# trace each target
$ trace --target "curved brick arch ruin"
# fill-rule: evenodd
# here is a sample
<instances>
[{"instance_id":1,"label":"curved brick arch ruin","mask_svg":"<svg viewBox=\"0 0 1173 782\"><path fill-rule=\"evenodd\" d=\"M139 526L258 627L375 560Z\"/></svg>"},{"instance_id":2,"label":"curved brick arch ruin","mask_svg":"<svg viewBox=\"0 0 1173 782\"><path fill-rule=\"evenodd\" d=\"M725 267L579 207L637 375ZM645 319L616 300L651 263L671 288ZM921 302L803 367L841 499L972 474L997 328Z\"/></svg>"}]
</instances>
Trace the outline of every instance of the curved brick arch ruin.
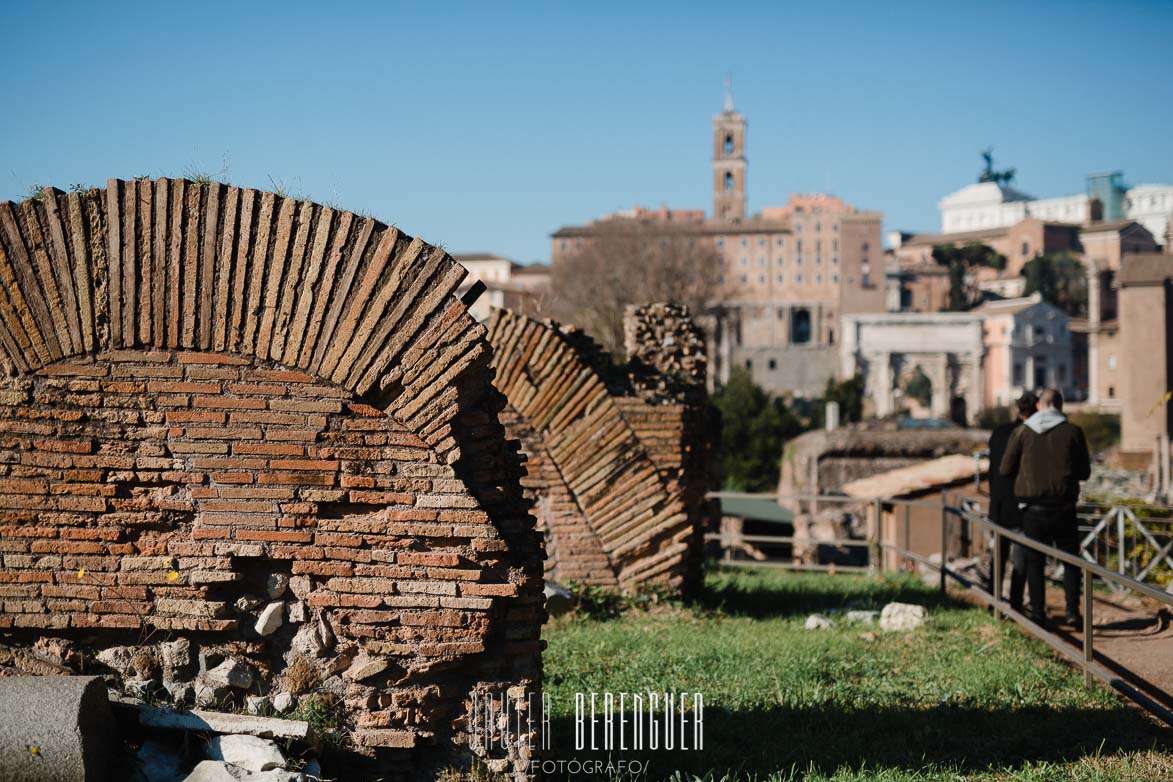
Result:
<instances>
[{"instance_id":1,"label":"curved brick arch ruin","mask_svg":"<svg viewBox=\"0 0 1173 782\"><path fill-rule=\"evenodd\" d=\"M495 383L509 402L501 417L510 436L519 439L527 456L526 490L534 497L539 523L546 535L548 576L557 580L628 589L656 580L685 591L694 585L700 573L702 525L708 510L703 494L710 488L705 434L704 341L683 307L653 305L627 313L629 364L622 373L611 368L611 359L581 331L495 309L488 325L494 352Z\"/></svg>"},{"instance_id":2,"label":"curved brick arch ruin","mask_svg":"<svg viewBox=\"0 0 1173 782\"><path fill-rule=\"evenodd\" d=\"M446 253L374 220L314 203L218 184L163 179L108 182L106 188L66 194L51 188L24 203L0 203L0 427L1 631L17 666L30 642L61 649L109 645L116 636L127 648L104 659L125 683L183 696L243 694L244 673L222 686L215 674L239 665L260 690L291 688L291 668L344 697L360 749L400 768L426 768L467 758L470 731L485 719L470 706L474 693L536 692L540 684L541 546L519 486L520 462L496 417L504 402L492 387L486 335L454 293L465 272ZM527 735L511 724L504 748L489 753L492 768L524 770Z\"/></svg>"}]
</instances>

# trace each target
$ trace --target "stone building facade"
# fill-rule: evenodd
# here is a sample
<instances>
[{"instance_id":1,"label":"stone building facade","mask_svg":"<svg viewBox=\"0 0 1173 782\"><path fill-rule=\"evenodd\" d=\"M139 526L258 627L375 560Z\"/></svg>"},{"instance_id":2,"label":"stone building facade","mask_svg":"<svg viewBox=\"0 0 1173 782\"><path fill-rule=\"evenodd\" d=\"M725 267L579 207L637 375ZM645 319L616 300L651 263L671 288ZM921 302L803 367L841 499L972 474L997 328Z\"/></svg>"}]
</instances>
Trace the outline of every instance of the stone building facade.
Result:
<instances>
[{"instance_id":1,"label":"stone building facade","mask_svg":"<svg viewBox=\"0 0 1173 782\"><path fill-rule=\"evenodd\" d=\"M485 321L493 308L504 308L527 314L539 315L548 296L549 276L549 266L537 263L525 265L491 253L461 253L452 257L469 272L457 294L463 295L478 283L484 286L483 292L470 307L470 314L478 321Z\"/></svg>"},{"instance_id":2,"label":"stone building facade","mask_svg":"<svg viewBox=\"0 0 1173 782\"><path fill-rule=\"evenodd\" d=\"M1075 376L1072 337L1066 314L1037 295L987 302L968 312L900 313L846 316L841 354L844 375L859 373L865 376L865 388L877 416L887 416L913 404L903 391L913 373L923 373L931 384L932 392L927 414L965 424L982 410L1010 405L1024 390L1055 387L1072 396Z\"/></svg>"},{"instance_id":3,"label":"stone building facade","mask_svg":"<svg viewBox=\"0 0 1173 782\"><path fill-rule=\"evenodd\" d=\"M541 694L542 552L519 482L522 466L495 415L503 400L492 387L486 334L454 294L465 272L442 251L372 219L306 201L213 183L141 179L68 194L49 189L22 204L0 203L0 552L0 640L18 667L33 647L58 649L66 670L104 673L125 691L180 705L241 702L247 694L316 691L343 709L362 775L426 776L479 755L495 770L525 777L540 723L502 724L472 704L489 696Z\"/></svg>"},{"instance_id":4,"label":"stone building facade","mask_svg":"<svg viewBox=\"0 0 1173 782\"><path fill-rule=\"evenodd\" d=\"M696 240L710 244L723 259L719 288L705 319L710 351L710 381L726 382L733 367L745 367L760 386L776 393L821 394L828 379L838 375L837 344L840 317L845 314L884 311L883 253L880 212L859 210L830 195L812 194L792 195L787 204L750 215L746 207L746 121L727 98L725 110L713 118L713 215L707 219L702 210L642 210L608 216L588 225L562 227L552 235L552 266L587 245L598 226L609 220L637 220L694 236Z\"/></svg>"},{"instance_id":5,"label":"stone building facade","mask_svg":"<svg viewBox=\"0 0 1173 782\"><path fill-rule=\"evenodd\" d=\"M1169 400L1173 387L1173 255L1154 253L1124 257L1120 279L1120 332L1122 355L1127 356L1128 372L1122 374L1119 392L1121 403L1121 450L1141 463L1147 463L1159 438L1173 434L1173 403Z\"/></svg>"},{"instance_id":6,"label":"stone building facade","mask_svg":"<svg viewBox=\"0 0 1173 782\"><path fill-rule=\"evenodd\" d=\"M846 316L843 321L843 339L840 346L843 375L850 376L858 373L864 376L866 392L871 400L875 415L883 418L909 406L901 391L915 373L923 373L931 383L931 396L927 411L930 416L946 419L955 418L965 421L983 406L983 346L982 316L972 313L884 313L872 315Z\"/></svg>"}]
</instances>

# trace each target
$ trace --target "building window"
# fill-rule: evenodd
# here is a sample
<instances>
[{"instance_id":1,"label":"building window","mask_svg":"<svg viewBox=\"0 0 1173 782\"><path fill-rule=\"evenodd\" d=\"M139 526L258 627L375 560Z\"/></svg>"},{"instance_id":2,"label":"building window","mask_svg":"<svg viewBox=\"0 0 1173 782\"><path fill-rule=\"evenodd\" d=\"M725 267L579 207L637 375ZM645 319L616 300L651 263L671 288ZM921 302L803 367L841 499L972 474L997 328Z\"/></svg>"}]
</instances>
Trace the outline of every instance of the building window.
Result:
<instances>
[{"instance_id":1,"label":"building window","mask_svg":"<svg viewBox=\"0 0 1173 782\"><path fill-rule=\"evenodd\" d=\"M764 274L760 274L759 277L759 284L761 285L765 285L766 283L766 275Z\"/></svg>"},{"instance_id":2,"label":"building window","mask_svg":"<svg viewBox=\"0 0 1173 782\"><path fill-rule=\"evenodd\" d=\"M840 255L836 254L832 256L832 261L833 265L838 265L839 263L839 256Z\"/></svg>"},{"instance_id":3,"label":"building window","mask_svg":"<svg viewBox=\"0 0 1173 782\"><path fill-rule=\"evenodd\" d=\"M1067 379L1067 368L1065 364L1060 364L1057 368L1057 379L1059 383L1066 383Z\"/></svg>"},{"instance_id":4,"label":"building window","mask_svg":"<svg viewBox=\"0 0 1173 782\"><path fill-rule=\"evenodd\" d=\"M776 242L777 246L781 248L782 247L784 246L784 238L779 237Z\"/></svg>"},{"instance_id":5,"label":"building window","mask_svg":"<svg viewBox=\"0 0 1173 782\"><path fill-rule=\"evenodd\" d=\"M1108 369L1112 370L1116 369L1117 362L1115 354L1109 354L1107 358L1107 365Z\"/></svg>"},{"instance_id":6,"label":"building window","mask_svg":"<svg viewBox=\"0 0 1173 782\"><path fill-rule=\"evenodd\" d=\"M834 345L835 341L834 328L828 330L828 345Z\"/></svg>"},{"instance_id":7,"label":"building window","mask_svg":"<svg viewBox=\"0 0 1173 782\"><path fill-rule=\"evenodd\" d=\"M726 191L732 191L734 184L734 178L732 172L726 172L724 179L724 187Z\"/></svg>"},{"instance_id":8,"label":"building window","mask_svg":"<svg viewBox=\"0 0 1173 782\"><path fill-rule=\"evenodd\" d=\"M776 359L772 358L768 360L768 366L769 370L776 370L777 366Z\"/></svg>"},{"instance_id":9,"label":"building window","mask_svg":"<svg viewBox=\"0 0 1173 782\"><path fill-rule=\"evenodd\" d=\"M717 247L724 247L725 242L724 237L719 237L716 239L716 243Z\"/></svg>"},{"instance_id":10,"label":"building window","mask_svg":"<svg viewBox=\"0 0 1173 782\"><path fill-rule=\"evenodd\" d=\"M803 280L803 276L801 272L800 272L796 274L795 278L796 284L801 284Z\"/></svg>"},{"instance_id":11,"label":"building window","mask_svg":"<svg viewBox=\"0 0 1173 782\"><path fill-rule=\"evenodd\" d=\"M766 241L764 238L760 238L762 239L759 239L759 247L763 247L763 249L766 245Z\"/></svg>"},{"instance_id":12,"label":"building window","mask_svg":"<svg viewBox=\"0 0 1173 782\"><path fill-rule=\"evenodd\" d=\"M1028 256L1029 252L1029 241L1022 241L1021 254L1024 257Z\"/></svg>"},{"instance_id":13,"label":"building window","mask_svg":"<svg viewBox=\"0 0 1173 782\"><path fill-rule=\"evenodd\" d=\"M747 275L741 275L740 277L740 281L742 285L743 285L747 284L748 280Z\"/></svg>"},{"instance_id":14,"label":"building window","mask_svg":"<svg viewBox=\"0 0 1173 782\"><path fill-rule=\"evenodd\" d=\"M1108 391L1108 397L1111 399L1115 398L1115 387L1113 386L1109 386Z\"/></svg>"},{"instance_id":15,"label":"building window","mask_svg":"<svg viewBox=\"0 0 1173 782\"><path fill-rule=\"evenodd\" d=\"M802 250L802 239L797 239L795 247L797 254L801 254Z\"/></svg>"},{"instance_id":16,"label":"building window","mask_svg":"<svg viewBox=\"0 0 1173 782\"><path fill-rule=\"evenodd\" d=\"M869 245L868 242L863 242L861 248L862 252L866 253L869 249Z\"/></svg>"},{"instance_id":17,"label":"building window","mask_svg":"<svg viewBox=\"0 0 1173 782\"><path fill-rule=\"evenodd\" d=\"M838 242L837 238L836 238L832 240L832 250L834 251L838 251L839 247L838 246Z\"/></svg>"},{"instance_id":18,"label":"building window","mask_svg":"<svg viewBox=\"0 0 1173 782\"><path fill-rule=\"evenodd\" d=\"M746 359L745 362L745 368L752 371L753 365L752 359Z\"/></svg>"},{"instance_id":19,"label":"building window","mask_svg":"<svg viewBox=\"0 0 1173 782\"><path fill-rule=\"evenodd\" d=\"M776 315L778 320L782 320L785 318L786 310L782 307L778 307L776 311Z\"/></svg>"},{"instance_id":20,"label":"building window","mask_svg":"<svg viewBox=\"0 0 1173 782\"><path fill-rule=\"evenodd\" d=\"M815 280L816 284L822 284L822 274L818 273Z\"/></svg>"},{"instance_id":21,"label":"building window","mask_svg":"<svg viewBox=\"0 0 1173 782\"><path fill-rule=\"evenodd\" d=\"M767 263L767 260L765 256L759 256L759 267L765 267Z\"/></svg>"},{"instance_id":22,"label":"building window","mask_svg":"<svg viewBox=\"0 0 1173 782\"><path fill-rule=\"evenodd\" d=\"M748 264L748 260L747 256L741 256L740 259L740 265L745 268Z\"/></svg>"},{"instance_id":23,"label":"building window","mask_svg":"<svg viewBox=\"0 0 1173 782\"><path fill-rule=\"evenodd\" d=\"M832 278L833 283L838 283L839 281L839 274L837 273L833 273Z\"/></svg>"},{"instance_id":24,"label":"building window","mask_svg":"<svg viewBox=\"0 0 1173 782\"><path fill-rule=\"evenodd\" d=\"M782 274L778 274L777 277L777 281L780 285L784 283L784 275Z\"/></svg>"},{"instance_id":25,"label":"building window","mask_svg":"<svg viewBox=\"0 0 1173 782\"><path fill-rule=\"evenodd\" d=\"M734 149L734 142L732 134L726 134L725 137L723 146L725 155L732 154Z\"/></svg>"},{"instance_id":26,"label":"building window","mask_svg":"<svg viewBox=\"0 0 1173 782\"><path fill-rule=\"evenodd\" d=\"M1024 377L1025 377L1023 364L1019 363L1015 363L1013 368L1012 383L1015 386L1020 386L1024 385Z\"/></svg>"},{"instance_id":27,"label":"building window","mask_svg":"<svg viewBox=\"0 0 1173 782\"><path fill-rule=\"evenodd\" d=\"M743 237L740 241L740 246L744 248L748 246L748 242L746 238Z\"/></svg>"},{"instance_id":28,"label":"building window","mask_svg":"<svg viewBox=\"0 0 1173 782\"><path fill-rule=\"evenodd\" d=\"M811 318L809 310L802 308L796 308L792 311L791 322L791 344L806 344L810 342L811 338Z\"/></svg>"},{"instance_id":29,"label":"building window","mask_svg":"<svg viewBox=\"0 0 1173 782\"><path fill-rule=\"evenodd\" d=\"M560 243L560 249L564 251L567 249L567 241L565 240L561 240Z\"/></svg>"}]
</instances>

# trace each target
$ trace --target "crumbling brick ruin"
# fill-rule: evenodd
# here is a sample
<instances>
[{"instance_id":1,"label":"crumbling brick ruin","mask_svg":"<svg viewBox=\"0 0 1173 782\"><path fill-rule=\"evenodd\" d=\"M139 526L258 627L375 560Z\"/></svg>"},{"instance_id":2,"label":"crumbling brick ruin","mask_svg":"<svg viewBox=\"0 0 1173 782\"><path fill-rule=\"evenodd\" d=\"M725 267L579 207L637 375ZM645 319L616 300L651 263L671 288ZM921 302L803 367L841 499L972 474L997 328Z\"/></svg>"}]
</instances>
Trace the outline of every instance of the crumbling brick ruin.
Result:
<instances>
[{"instance_id":1,"label":"crumbling brick ruin","mask_svg":"<svg viewBox=\"0 0 1173 782\"><path fill-rule=\"evenodd\" d=\"M395 779L469 762L470 730L502 734L484 754L491 768L522 775L533 736L528 724L492 719L471 707L475 696L539 693L542 608L542 546L520 486L521 460L497 419L504 400L491 386L490 344L454 293L465 272L446 253L370 218L266 192L179 180L110 180L106 188L66 194L49 188L34 200L0 204L0 630L1 664L22 672L109 671L125 691L175 703L241 707L247 695L335 693L349 718L355 748Z\"/></svg>"},{"instance_id":2,"label":"crumbling brick ruin","mask_svg":"<svg viewBox=\"0 0 1173 782\"><path fill-rule=\"evenodd\" d=\"M711 509L704 495L712 486L706 425L705 360L703 338L684 307L659 304L628 310L625 318L628 364L621 368L582 331L496 309L489 322L497 385L509 402L501 417L510 436L518 438L527 457L526 491L534 498L540 526L546 534L547 576L560 581L629 589L654 580L687 591L700 576L703 524Z\"/></svg>"}]
</instances>

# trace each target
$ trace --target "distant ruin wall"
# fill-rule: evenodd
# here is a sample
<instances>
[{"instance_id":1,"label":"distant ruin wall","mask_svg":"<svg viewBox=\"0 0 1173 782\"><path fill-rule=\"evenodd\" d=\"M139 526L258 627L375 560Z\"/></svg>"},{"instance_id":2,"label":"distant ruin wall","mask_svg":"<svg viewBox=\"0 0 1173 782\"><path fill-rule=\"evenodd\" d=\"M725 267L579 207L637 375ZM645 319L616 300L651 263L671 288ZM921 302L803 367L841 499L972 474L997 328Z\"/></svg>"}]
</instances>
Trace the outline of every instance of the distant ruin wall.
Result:
<instances>
[{"instance_id":1,"label":"distant ruin wall","mask_svg":"<svg viewBox=\"0 0 1173 782\"><path fill-rule=\"evenodd\" d=\"M496 309L489 322L489 338L494 347L496 383L509 402L501 417L510 435L519 439L527 458L528 475L522 483L534 499L540 527L546 532L547 574L553 579L610 587L632 588L655 580L685 591L695 584L700 575L702 526L710 508L703 495L711 488L706 422L703 339L683 307L653 305L627 313L630 361L625 367L611 366L611 359L581 332Z\"/></svg>"},{"instance_id":2,"label":"distant ruin wall","mask_svg":"<svg viewBox=\"0 0 1173 782\"><path fill-rule=\"evenodd\" d=\"M443 252L379 222L308 202L221 185L164 180L110 181L106 188L0 204L0 575L0 664L22 673L105 672L127 692L188 706L193 701L238 709L250 693L335 694L358 752L399 776L424 776L482 755L492 769L524 776L539 723L497 721L472 702L540 693L543 551L519 483L522 465L496 417L505 400L490 386L490 346L454 292L464 271Z\"/></svg>"}]
</instances>

